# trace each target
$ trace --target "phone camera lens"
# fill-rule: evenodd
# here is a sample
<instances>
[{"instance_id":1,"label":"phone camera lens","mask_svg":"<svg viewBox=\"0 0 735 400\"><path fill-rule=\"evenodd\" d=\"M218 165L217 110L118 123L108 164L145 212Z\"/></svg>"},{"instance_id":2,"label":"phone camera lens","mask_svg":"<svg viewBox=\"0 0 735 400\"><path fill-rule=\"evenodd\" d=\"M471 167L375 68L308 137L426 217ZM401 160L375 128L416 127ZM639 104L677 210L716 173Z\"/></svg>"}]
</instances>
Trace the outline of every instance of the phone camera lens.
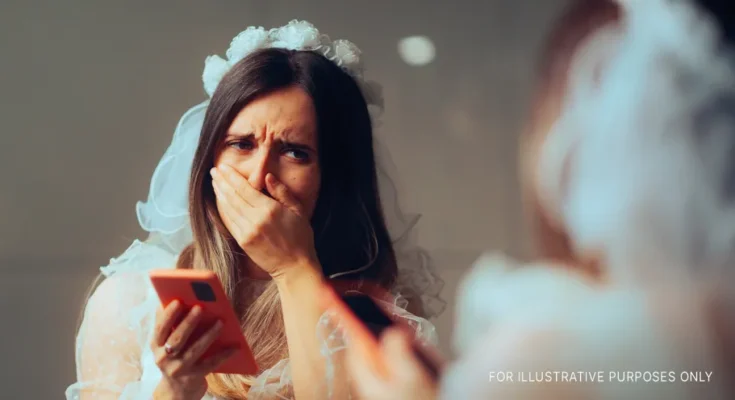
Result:
<instances>
[{"instance_id":1,"label":"phone camera lens","mask_svg":"<svg viewBox=\"0 0 735 400\"><path fill-rule=\"evenodd\" d=\"M192 282L192 288L194 292L196 297L199 301L208 302L212 302L216 301L215 295L213 290L209 284L205 282Z\"/></svg>"}]
</instances>

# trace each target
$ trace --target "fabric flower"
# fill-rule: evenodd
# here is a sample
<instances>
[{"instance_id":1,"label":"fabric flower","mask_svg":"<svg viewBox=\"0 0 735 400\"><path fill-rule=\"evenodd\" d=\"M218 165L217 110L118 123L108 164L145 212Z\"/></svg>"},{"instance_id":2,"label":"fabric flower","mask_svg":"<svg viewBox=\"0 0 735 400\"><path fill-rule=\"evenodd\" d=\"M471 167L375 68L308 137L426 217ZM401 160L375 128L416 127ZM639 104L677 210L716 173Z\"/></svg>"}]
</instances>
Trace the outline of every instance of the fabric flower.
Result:
<instances>
[{"instance_id":1,"label":"fabric flower","mask_svg":"<svg viewBox=\"0 0 735 400\"><path fill-rule=\"evenodd\" d=\"M227 61L216 55L208 56L205 60L205 66L202 77L204 88L208 95L211 97L219 83L224 76L228 71L230 67Z\"/></svg>"},{"instance_id":2,"label":"fabric flower","mask_svg":"<svg viewBox=\"0 0 735 400\"><path fill-rule=\"evenodd\" d=\"M269 36L268 32L262 27L250 27L239 34L232 40L229 48L226 53L227 58L230 65L234 65L248 55L258 49L266 47Z\"/></svg>"},{"instance_id":3,"label":"fabric flower","mask_svg":"<svg viewBox=\"0 0 735 400\"><path fill-rule=\"evenodd\" d=\"M320 47L320 35L318 30L310 22L293 20L287 25L276 30L274 33L276 41L272 46L292 50L297 50L314 49Z\"/></svg>"},{"instance_id":4,"label":"fabric flower","mask_svg":"<svg viewBox=\"0 0 735 400\"><path fill-rule=\"evenodd\" d=\"M382 111L383 100L380 86L373 82L365 82L362 75L361 52L357 46L348 40L339 40L333 41L326 35L320 34L319 30L312 24L306 21L292 20L285 26L268 30L261 27L249 27L233 38L226 53L227 60L215 55L207 57L202 77L205 91L211 97L220 81L231 67L253 52L265 48L281 48L291 50L308 50L318 52L326 57L339 66L353 77L361 88L372 113Z\"/></svg>"},{"instance_id":5,"label":"fabric flower","mask_svg":"<svg viewBox=\"0 0 735 400\"><path fill-rule=\"evenodd\" d=\"M352 66L359 67L361 52L357 46L351 42L346 40L337 40L332 43L333 50L334 52L333 61L339 65L348 68L352 68Z\"/></svg>"}]
</instances>

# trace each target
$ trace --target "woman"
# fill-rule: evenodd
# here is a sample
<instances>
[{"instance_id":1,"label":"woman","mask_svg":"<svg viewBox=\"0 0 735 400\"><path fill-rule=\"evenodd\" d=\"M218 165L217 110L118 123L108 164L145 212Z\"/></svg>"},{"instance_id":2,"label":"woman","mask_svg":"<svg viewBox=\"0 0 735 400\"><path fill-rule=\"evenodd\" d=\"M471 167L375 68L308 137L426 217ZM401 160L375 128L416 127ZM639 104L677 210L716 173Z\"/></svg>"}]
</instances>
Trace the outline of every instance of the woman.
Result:
<instances>
[{"instance_id":1,"label":"woman","mask_svg":"<svg viewBox=\"0 0 735 400\"><path fill-rule=\"evenodd\" d=\"M734 176L735 117L732 104L735 97L735 4L722 0L676 1L659 0L578 2L552 42L555 65L549 72L552 80L543 85L534 124L543 130L532 132L528 172L548 238L557 239L564 255L526 265L496 255L481 259L461 284L455 340L459 358L446 371L439 389L433 390L406 346L408 339L395 332L384 339L385 356L395 367L391 375L382 378L353 359L350 365L358 390L365 399L490 398L517 399L540 398L581 399L653 398L658 399L730 399L735 397L735 298L732 294L735 235ZM554 100L562 103L554 112Z\"/></svg>"},{"instance_id":2,"label":"woman","mask_svg":"<svg viewBox=\"0 0 735 400\"><path fill-rule=\"evenodd\" d=\"M152 236L145 242L137 242L102 271L107 277L89 299L77 341L77 382L67 390L67 399L107 398L168 399L347 398L349 394L343 369L334 367L341 357L341 339L317 300L326 280L374 281L382 287L411 294L414 303L420 303L423 287L411 287L405 276L420 276L426 281L436 280L425 261L398 267L398 262L416 254L403 243L395 248L382 213L369 107L381 105L376 85L363 81L358 49L350 41L332 41L307 22L293 21L286 26L268 31L252 26L233 39L225 60L216 56L208 57L202 79L210 100L189 110L181 119L173 141L153 175L148 203L138 204L139 222ZM147 270L164 267L211 269L218 275L238 315L262 372L257 378L210 373L230 355L224 352L202 360L202 352L217 338L219 326L199 327L199 309L185 310L175 303L157 312L158 300L147 279ZM393 304L392 311L399 317L411 320L421 340L435 341L433 325ZM208 329L201 337L191 334L198 327Z\"/></svg>"}]
</instances>

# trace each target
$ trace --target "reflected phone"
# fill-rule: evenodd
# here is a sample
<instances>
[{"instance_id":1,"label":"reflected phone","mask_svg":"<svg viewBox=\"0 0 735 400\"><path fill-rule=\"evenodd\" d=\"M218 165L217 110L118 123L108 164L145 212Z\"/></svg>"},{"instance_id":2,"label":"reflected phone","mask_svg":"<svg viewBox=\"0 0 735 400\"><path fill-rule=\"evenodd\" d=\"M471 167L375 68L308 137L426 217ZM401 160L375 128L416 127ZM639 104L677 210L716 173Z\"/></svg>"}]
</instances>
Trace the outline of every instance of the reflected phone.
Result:
<instances>
[{"instance_id":1,"label":"reflected phone","mask_svg":"<svg viewBox=\"0 0 735 400\"><path fill-rule=\"evenodd\" d=\"M330 304L329 308L335 311L339 316L349 334L354 340L361 353L378 371L385 373L384 360L380 357L379 338L385 329L402 325L390 317L371 296L355 291L349 291L339 294L329 287L326 301ZM415 355L432 379L436 381L440 373L440 369L436 362L431 359L418 343L413 343L412 348Z\"/></svg>"}]
</instances>

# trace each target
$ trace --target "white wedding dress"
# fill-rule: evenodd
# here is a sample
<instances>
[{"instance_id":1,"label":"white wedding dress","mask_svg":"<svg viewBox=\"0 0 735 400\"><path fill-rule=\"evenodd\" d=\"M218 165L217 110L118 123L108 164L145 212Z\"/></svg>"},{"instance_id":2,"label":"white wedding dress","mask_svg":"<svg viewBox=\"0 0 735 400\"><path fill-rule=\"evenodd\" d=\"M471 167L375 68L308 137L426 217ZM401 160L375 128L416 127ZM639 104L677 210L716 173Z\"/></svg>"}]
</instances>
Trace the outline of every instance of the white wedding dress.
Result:
<instances>
[{"instance_id":1,"label":"white wedding dress","mask_svg":"<svg viewBox=\"0 0 735 400\"><path fill-rule=\"evenodd\" d=\"M459 358L446 369L441 386L441 399L596 399L726 399L730 383L725 373L720 345L709 313L712 292L693 286L663 285L659 288L596 284L563 267L544 264L523 264L502 256L488 254L478 261L460 285L453 342Z\"/></svg>"},{"instance_id":2,"label":"white wedding dress","mask_svg":"<svg viewBox=\"0 0 735 400\"><path fill-rule=\"evenodd\" d=\"M66 400L91 399L149 400L162 375L154 360L149 344L152 338L154 318L159 301L147 275L147 270L175 265L176 257L153 239L145 242L136 241L126 253L126 258L113 260L109 266L102 269L105 279L89 298L76 342L77 381L66 390ZM284 359L258 376L256 383L248 392L248 399L275 399L292 398L291 378L288 358ZM327 359L327 375L321 387L328 393L332 383L329 371L339 367L336 363L334 355L344 349L344 337L337 323L326 313L316 327L322 339L321 352ZM412 315L396 304L385 304L397 318L405 320L415 330L417 339L436 345L437 340L434 326L426 319ZM215 399L208 395L202 399ZM143 259L136 254L146 254Z\"/></svg>"},{"instance_id":3,"label":"white wedding dress","mask_svg":"<svg viewBox=\"0 0 735 400\"><path fill-rule=\"evenodd\" d=\"M155 170L151 182L147 201L138 203L137 214L140 226L151 235L145 242L136 241L118 258L102 269L105 279L88 300L76 343L77 381L66 390L66 400L94 398L117 399L148 399L162 377L149 348L153 328L154 316L159 304L146 273L153 268L174 268L179 253L193 241L189 218L189 177L210 98L184 112L175 130L172 141ZM397 318L405 320L415 331L417 339L436 344L435 328L428 320L413 315L404 309L408 304L407 299L422 301L424 316L431 318L442 312L445 304L439 296L444 283L434 269L426 252L415 243L414 232L421 215L405 214L400 207L397 189L392 178L393 164L389 153L374 136L373 143L378 184L384 219L392 239L398 267L394 304L382 304ZM265 48L284 48L321 53L353 77L363 93L374 126L378 126L383 105L382 90L376 82L366 80L359 49L351 42L344 40L333 40L321 33L310 22L293 20L283 27L266 30L252 25L232 39L225 59L218 56L207 57L202 77L205 91L211 97L220 80L232 66L254 51ZM289 359L285 359L260 374L255 385L248 392L248 399L292 398ZM330 371L340 367L333 356L344 349L344 338L335 320L326 313L315 328L322 339L321 351L328 361L324 384L328 393L332 380ZM338 275L355 274L359 270L343 271Z\"/></svg>"}]
</instances>

